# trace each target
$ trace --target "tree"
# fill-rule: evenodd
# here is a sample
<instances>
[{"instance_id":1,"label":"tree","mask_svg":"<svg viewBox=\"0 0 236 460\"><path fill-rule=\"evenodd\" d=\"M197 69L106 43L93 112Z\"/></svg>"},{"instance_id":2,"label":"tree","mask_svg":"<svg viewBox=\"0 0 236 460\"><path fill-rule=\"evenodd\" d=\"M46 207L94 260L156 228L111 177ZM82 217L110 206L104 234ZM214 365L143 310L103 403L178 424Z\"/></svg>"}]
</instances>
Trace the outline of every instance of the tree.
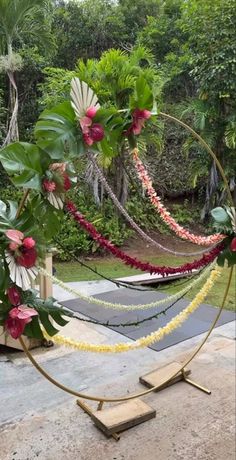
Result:
<instances>
[{"instance_id":1,"label":"tree","mask_svg":"<svg viewBox=\"0 0 236 460\"><path fill-rule=\"evenodd\" d=\"M77 2L73 1L67 2L63 1L58 2L54 12L53 27L56 35L56 39L58 46L58 51L54 61L55 66L63 67L69 69L73 69L78 59L81 58L87 59L92 58L99 58L104 51L110 48L119 46L126 34L124 21L122 12L118 10L117 5L111 0L86 0L82 2Z\"/></svg>"},{"instance_id":2,"label":"tree","mask_svg":"<svg viewBox=\"0 0 236 460\"><path fill-rule=\"evenodd\" d=\"M0 0L0 47L2 54L0 62L0 69L8 75L9 83L9 111L8 130L4 145L19 138L18 125L18 111L19 107L17 82L14 74L22 68L22 59L19 53L13 51L21 47L25 37L34 37L38 43L41 39L48 43L49 34L48 24L45 18L51 4L51 0Z\"/></svg>"},{"instance_id":3,"label":"tree","mask_svg":"<svg viewBox=\"0 0 236 460\"><path fill-rule=\"evenodd\" d=\"M185 47L191 60L190 64L192 68L191 75L196 81L199 100L190 102L187 112L193 114L196 127L208 140L224 167L233 190L235 182L236 159L235 150L236 127L235 118L236 101L235 96L236 85L235 74L236 46L235 34L236 22L235 0L214 0L189 0L182 3L182 11L181 26L183 31L188 33L189 37ZM207 214L213 205L224 197L219 188L220 182L215 165L211 163L209 173L203 217Z\"/></svg>"}]
</instances>

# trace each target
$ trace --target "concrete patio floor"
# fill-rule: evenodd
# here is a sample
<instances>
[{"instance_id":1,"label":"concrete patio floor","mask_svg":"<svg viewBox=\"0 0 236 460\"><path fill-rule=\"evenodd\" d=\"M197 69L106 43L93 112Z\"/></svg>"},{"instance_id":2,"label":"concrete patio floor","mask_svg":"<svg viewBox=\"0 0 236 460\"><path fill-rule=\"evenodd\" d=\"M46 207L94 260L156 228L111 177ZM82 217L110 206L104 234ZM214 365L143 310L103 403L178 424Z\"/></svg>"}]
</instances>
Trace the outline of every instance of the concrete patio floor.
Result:
<instances>
[{"instance_id":1,"label":"concrete patio floor","mask_svg":"<svg viewBox=\"0 0 236 460\"><path fill-rule=\"evenodd\" d=\"M182 381L158 393L153 393L141 398L158 412L156 418L122 433L120 441L116 442L113 438L108 439L96 428L91 420L76 404L75 398L55 387L47 381L35 370L22 352L0 349L0 460L161 460L235 460L235 322L230 322L216 328L200 353L191 364L192 379L213 391L211 397ZM79 391L107 396L119 396L141 391L145 389L139 382L139 376L174 361L183 362L205 334L201 334L158 352L151 349L145 349L120 355L100 355L73 351L64 347L42 348L33 350L33 354L45 369L61 382ZM131 341L118 332L101 326L80 322L74 318L63 330L63 335L96 343ZM111 291L111 285L105 282L75 283L87 294L97 294ZM72 299L65 296L56 288L53 295L62 300Z\"/></svg>"},{"instance_id":2,"label":"concrete patio floor","mask_svg":"<svg viewBox=\"0 0 236 460\"><path fill-rule=\"evenodd\" d=\"M179 383L160 392L141 398L157 411L156 418L123 433L119 442L106 438L94 425L90 418L75 405L75 398L54 387L37 373L21 352L0 354L1 407L0 414L0 460L141 460L145 459L150 460L235 460L235 441L234 432L235 410L235 324L232 322L215 329L209 341L191 365L192 379L212 389L212 396L207 395L183 382ZM183 361L199 341L199 336L158 352L148 349L122 355L98 355L74 352L61 347L34 350L34 355L44 367L63 383L70 385L74 388L94 394L111 395L127 394L145 389L138 381L140 375L175 360ZM116 332L100 326L88 325L72 320L63 332L67 335L99 343L121 341L126 339Z\"/></svg>"}]
</instances>

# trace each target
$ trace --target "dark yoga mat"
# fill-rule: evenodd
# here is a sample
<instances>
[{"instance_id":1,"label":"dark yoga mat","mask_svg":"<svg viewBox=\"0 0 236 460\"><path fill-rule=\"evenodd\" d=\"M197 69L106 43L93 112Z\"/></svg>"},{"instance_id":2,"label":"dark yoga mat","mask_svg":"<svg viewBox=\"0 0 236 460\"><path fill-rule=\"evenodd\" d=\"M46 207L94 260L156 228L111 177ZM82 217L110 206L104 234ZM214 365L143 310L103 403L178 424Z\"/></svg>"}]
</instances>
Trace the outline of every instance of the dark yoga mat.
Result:
<instances>
[{"instance_id":1,"label":"dark yoga mat","mask_svg":"<svg viewBox=\"0 0 236 460\"><path fill-rule=\"evenodd\" d=\"M157 312L164 309L169 304L166 303L161 306L150 309L135 311L123 311L105 308L95 304L88 303L79 299L62 302L62 304L75 312L85 315L90 318L101 322L120 323L127 323L137 321L151 316ZM203 303L189 318L182 326L178 328L159 342L153 344L150 348L159 351L166 348L208 331L212 322L217 314L218 308ZM150 333L163 326L186 307L190 301L183 298L169 310L166 314L145 322L139 326L117 327L106 326L118 332L127 337L135 340ZM132 304L146 304L158 299L165 298L167 295L154 291L137 291L126 288L100 294L93 297L111 302L119 303L127 305ZM235 320L235 312L224 310L221 315L216 327Z\"/></svg>"}]
</instances>

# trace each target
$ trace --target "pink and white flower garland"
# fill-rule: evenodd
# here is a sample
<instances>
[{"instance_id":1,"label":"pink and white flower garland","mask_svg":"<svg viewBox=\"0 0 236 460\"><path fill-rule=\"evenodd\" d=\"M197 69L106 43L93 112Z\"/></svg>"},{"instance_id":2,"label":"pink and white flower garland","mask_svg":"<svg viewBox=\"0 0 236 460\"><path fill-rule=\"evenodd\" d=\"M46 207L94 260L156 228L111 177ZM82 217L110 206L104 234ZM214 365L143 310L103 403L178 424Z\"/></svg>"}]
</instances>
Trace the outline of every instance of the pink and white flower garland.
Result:
<instances>
[{"instance_id":1,"label":"pink and white flower garland","mask_svg":"<svg viewBox=\"0 0 236 460\"><path fill-rule=\"evenodd\" d=\"M163 220L177 235L183 239L188 240L195 244L202 245L209 245L213 244L218 243L224 239L224 236L219 234L210 235L205 237L203 236L197 236L191 233L178 224L175 220L170 214L162 203L155 190L152 185L152 182L145 167L144 166L138 155L138 149L133 149L133 157L134 163L138 176L141 181L144 188L146 190L151 202L157 210Z\"/></svg>"},{"instance_id":2,"label":"pink and white flower garland","mask_svg":"<svg viewBox=\"0 0 236 460\"><path fill-rule=\"evenodd\" d=\"M213 261L218 255L225 245L221 244L214 248L210 251L208 253L204 254L202 258L189 263L184 264L178 267L169 267L153 265L148 262L143 262L138 260L138 259L128 255L117 247L115 245L100 234L93 225L92 223L88 222L85 218L77 209L75 205L71 202L67 202L66 208L69 213L92 238L103 248L107 250L116 257L123 261L127 265L145 272L148 272L152 274L159 274L162 276L179 273L187 273L193 270L199 269L207 265Z\"/></svg>"}]
</instances>

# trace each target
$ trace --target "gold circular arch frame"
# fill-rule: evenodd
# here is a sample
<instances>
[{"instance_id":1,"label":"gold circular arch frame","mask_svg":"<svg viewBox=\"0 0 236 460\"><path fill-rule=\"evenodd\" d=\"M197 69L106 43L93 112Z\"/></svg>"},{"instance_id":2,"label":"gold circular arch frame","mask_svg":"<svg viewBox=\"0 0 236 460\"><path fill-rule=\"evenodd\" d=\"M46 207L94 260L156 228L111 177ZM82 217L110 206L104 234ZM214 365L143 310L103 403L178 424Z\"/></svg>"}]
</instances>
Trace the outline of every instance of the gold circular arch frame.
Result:
<instances>
[{"instance_id":1,"label":"gold circular arch frame","mask_svg":"<svg viewBox=\"0 0 236 460\"><path fill-rule=\"evenodd\" d=\"M102 403L107 402L119 402L126 401L144 396L159 389L168 383L173 379L192 361L202 348L208 339L218 321L226 302L230 287L233 273L233 267L231 267L226 288L224 294L221 307L212 323L210 328L203 339L196 349L178 370L161 384L144 391L132 394L128 396L122 396L114 398L110 397L106 397L99 395L92 395L74 390L62 384L48 374L45 370L35 359L32 354L27 348L23 338L21 336L19 340L25 353L35 368L50 382L62 390L72 395L83 399L95 401ZM220 172L222 178L224 182L230 204L234 207L234 204L228 184L224 171L221 164L212 150L202 137L189 126L180 120L172 116L160 111L158 115L170 121L172 121L182 126L192 134L207 151L215 162ZM30 190L27 190L24 195L19 206L17 216L21 213Z\"/></svg>"}]
</instances>

